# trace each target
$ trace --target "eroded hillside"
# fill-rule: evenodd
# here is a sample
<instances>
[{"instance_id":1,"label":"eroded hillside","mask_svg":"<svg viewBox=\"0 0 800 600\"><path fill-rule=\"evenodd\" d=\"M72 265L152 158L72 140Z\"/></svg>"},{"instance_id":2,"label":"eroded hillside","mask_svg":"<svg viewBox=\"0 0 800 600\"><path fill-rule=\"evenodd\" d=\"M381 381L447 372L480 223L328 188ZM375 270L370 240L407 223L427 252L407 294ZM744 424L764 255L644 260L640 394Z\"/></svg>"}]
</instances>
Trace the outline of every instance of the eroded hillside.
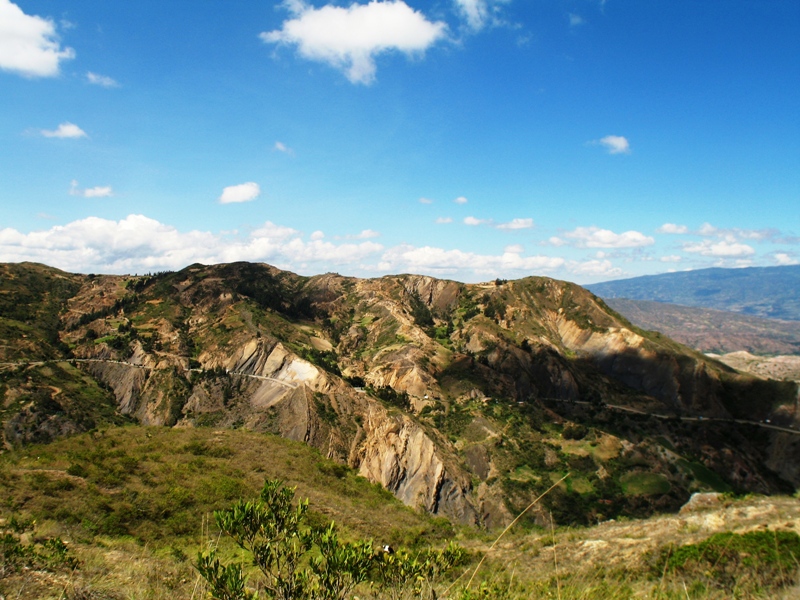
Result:
<instances>
[{"instance_id":1,"label":"eroded hillside","mask_svg":"<svg viewBox=\"0 0 800 600\"><path fill-rule=\"evenodd\" d=\"M800 483L797 425L797 384L767 381L741 374L657 334L638 330L593 295L574 284L538 277L473 285L408 275L362 280L330 274L305 278L261 264L233 263L142 277L69 275L37 265L5 265L2 277L4 366L2 370L3 429L6 446L41 441L125 419L148 425L241 428L270 432L307 443L385 487L409 505L464 522L502 524L566 473L572 474L529 518L541 522L549 511L562 522L591 522L622 514L642 514L679 507L693 490L706 489L769 492L792 489ZM761 427L766 418L784 430ZM27 311L11 310L23 302Z\"/></svg>"}]
</instances>

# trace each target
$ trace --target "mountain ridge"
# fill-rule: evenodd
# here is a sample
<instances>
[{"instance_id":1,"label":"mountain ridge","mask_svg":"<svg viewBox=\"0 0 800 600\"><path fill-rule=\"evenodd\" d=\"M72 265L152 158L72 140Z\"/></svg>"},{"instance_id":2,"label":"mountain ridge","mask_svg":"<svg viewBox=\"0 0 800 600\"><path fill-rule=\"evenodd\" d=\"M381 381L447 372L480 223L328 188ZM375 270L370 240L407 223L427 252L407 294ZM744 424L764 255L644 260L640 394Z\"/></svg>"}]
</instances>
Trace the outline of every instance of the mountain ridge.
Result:
<instances>
[{"instance_id":1,"label":"mountain ridge","mask_svg":"<svg viewBox=\"0 0 800 600\"><path fill-rule=\"evenodd\" d=\"M770 267L749 267L736 269L712 268L650 275L587 285L587 289L604 298L626 298L634 300L646 300L732 311L761 317L788 320L800 320L800 265Z\"/></svg>"},{"instance_id":2,"label":"mountain ridge","mask_svg":"<svg viewBox=\"0 0 800 600\"><path fill-rule=\"evenodd\" d=\"M385 487L409 505L459 521L494 526L507 522L562 473L573 471L575 480L550 496L529 518L544 521L547 510L564 522L676 508L696 489L736 489L767 492L794 489L800 480L797 436L733 422L770 420L788 428L797 425L797 386L788 382L768 382L740 374L657 333L640 330L578 285L540 277L473 285L411 274L364 280L331 274L303 277L265 265L234 262L145 276L73 275L34 265L0 265L0 290L8 301L0 315L4 344L2 378L4 441L11 446L88 429L111 418L162 426L245 428L303 441ZM47 293L18 314L12 301L55 281L70 283L67 293ZM715 424L646 418L647 412L716 417ZM625 482L643 476L661 482L644 493ZM56 321L37 318L59 306ZM611 403L645 413L614 411Z\"/></svg>"}]
</instances>

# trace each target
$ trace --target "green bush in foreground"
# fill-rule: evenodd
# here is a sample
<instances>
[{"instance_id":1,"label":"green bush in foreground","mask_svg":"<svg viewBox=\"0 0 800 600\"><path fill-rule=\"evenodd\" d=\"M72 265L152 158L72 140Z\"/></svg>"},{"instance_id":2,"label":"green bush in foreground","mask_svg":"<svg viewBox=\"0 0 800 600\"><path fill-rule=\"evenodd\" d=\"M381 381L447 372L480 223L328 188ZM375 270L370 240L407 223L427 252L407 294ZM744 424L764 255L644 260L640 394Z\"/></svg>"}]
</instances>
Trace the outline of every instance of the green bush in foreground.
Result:
<instances>
[{"instance_id":1,"label":"green bush in foreground","mask_svg":"<svg viewBox=\"0 0 800 600\"><path fill-rule=\"evenodd\" d=\"M78 561L72 557L63 541L58 537L39 539L36 543L23 541L23 534L34 532L34 521L19 521L15 517L11 517L7 524L0 528L0 579L23 569L36 569L46 571L64 570L71 571L78 567Z\"/></svg>"},{"instance_id":2,"label":"green bush in foreground","mask_svg":"<svg viewBox=\"0 0 800 600\"><path fill-rule=\"evenodd\" d=\"M740 534L729 532L715 534L699 543L686 545L673 549L663 549L655 566L656 573L677 573L712 587L753 591L772 589L794 584L797 580L800 566L800 536L792 531L769 531L763 530Z\"/></svg>"},{"instance_id":3,"label":"green bush in foreground","mask_svg":"<svg viewBox=\"0 0 800 600\"><path fill-rule=\"evenodd\" d=\"M435 597L434 584L442 574L465 559L465 550L452 544L441 551L428 550L415 557L405 553L374 553L371 541L345 542L340 539L333 523L324 528L306 525L308 501L303 499L294 505L294 489L285 487L278 480L270 480L265 483L258 499L251 501L238 500L231 508L213 513L218 527L252 557L252 565L257 567L254 592L241 563L222 564L215 550L199 554L195 567L208 584L211 597L218 600L255 600L264 596L280 600L345 600L358 585L366 582L379 588L390 598L400 598L409 595Z\"/></svg>"}]
</instances>

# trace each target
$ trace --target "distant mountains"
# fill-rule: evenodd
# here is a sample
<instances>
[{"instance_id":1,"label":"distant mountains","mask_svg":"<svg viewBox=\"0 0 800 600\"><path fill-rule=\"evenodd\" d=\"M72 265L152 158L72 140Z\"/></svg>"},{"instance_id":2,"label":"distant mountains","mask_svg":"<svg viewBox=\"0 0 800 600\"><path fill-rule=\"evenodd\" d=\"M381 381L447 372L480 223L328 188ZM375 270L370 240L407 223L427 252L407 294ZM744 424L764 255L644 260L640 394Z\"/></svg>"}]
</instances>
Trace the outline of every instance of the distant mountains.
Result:
<instances>
[{"instance_id":1,"label":"distant mountains","mask_svg":"<svg viewBox=\"0 0 800 600\"><path fill-rule=\"evenodd\" d=\"M800 355L800 322L769 319L727 311L678 305L644 300L633 300L625 298L609 298L605 301L612 309L623 315L634 324L644 329L658 331L683 344L703 352L725 353L743 351L758 355Z\"/></svg>"},{"instance_id":2,"label":"distant mountains","mask_svg":"<svg viewBox=\"0 0 800 600\"><path fill-rule=\"evenodd\" d=\"M647 300L696 307L710 308L775 319L800 321L800 265L774 267L757 267L737 269L715 268L662 274L593 284L586 287L595 294L606 299L625 298L636 300Z\"/></svg>"}]
</instances>

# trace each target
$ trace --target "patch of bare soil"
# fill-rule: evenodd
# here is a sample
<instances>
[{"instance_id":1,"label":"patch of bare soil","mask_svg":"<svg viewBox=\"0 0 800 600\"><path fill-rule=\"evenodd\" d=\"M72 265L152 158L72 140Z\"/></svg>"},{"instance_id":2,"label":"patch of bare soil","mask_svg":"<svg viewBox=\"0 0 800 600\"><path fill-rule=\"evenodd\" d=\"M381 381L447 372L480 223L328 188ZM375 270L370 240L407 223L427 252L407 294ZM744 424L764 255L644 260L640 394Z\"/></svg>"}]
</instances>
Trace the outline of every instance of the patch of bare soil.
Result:
<instances>
[{"instance_id":1,"label":"patch of bare soil","mask_svg":"<svg viewBox=\"0 0 800 600\"><path fill-rule=\"evenodd\" d=\"M745 351L739 351L720 355L708 354L730 367L767 379L800 381L800 356L791 355L787 356L763 357L753 355Z\"/></svg>"}]
</instances>

